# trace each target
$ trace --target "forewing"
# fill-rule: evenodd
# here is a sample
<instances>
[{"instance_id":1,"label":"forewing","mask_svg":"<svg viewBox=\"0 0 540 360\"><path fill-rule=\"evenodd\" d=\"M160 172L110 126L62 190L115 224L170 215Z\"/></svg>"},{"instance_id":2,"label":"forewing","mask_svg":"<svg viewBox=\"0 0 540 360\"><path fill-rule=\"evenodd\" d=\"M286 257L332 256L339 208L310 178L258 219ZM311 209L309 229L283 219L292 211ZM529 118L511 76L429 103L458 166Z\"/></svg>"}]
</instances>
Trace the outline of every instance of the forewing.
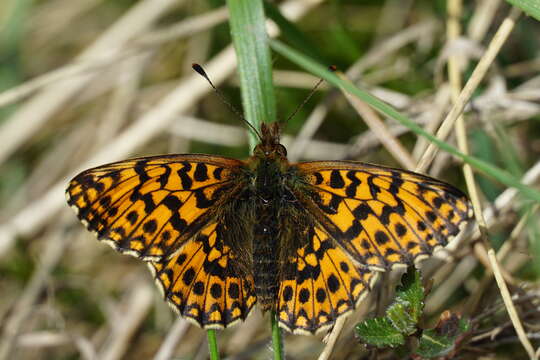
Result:
<instances>
[{"instance_id":1,"label":"forewing","mask_svg":"<svg viewBox=\"0 0 540 360\"><path fill-rule=\"evenodd\" d=\"M149 266L155 277L157 283L167 301L178 313L204 328L221 328L229 326L239 320L244 320L253 307L256 301L252 274L244 273L247 266L239 264L243 259L223 241L223 225L212 223L200 232L197 237L187 243L170 259L156 263L150 262Z\"/></svg>"},{"instance_id":2,"label":"forewing","mask_svg":"<svg viewBox=\"0 0 540 360\"><path fill-rule=\"evenodd\" d=\"M127 253L148 261L152 260L157 261L170 256L186 241L197 233L213 216L221 203L238 191L242 185L237 170L243 165L242 161L219 157L200 155L171 155L135 159L113 163L87 170L79 174L70 182L66 192L68 202L88 229L120 252Z\"/></svg>"},{"instance_id":3,"label":"forewing","mask_svg":"<svg viewBox=\"0 0 540 360\"><path fill-rule=\"evenodd\" d=\"M458 233L460 228L471 216L471 205L466 196L453 186L429 177L412 172L357 162L309 162L296 164L302 186L298 198L345 250L358 262L374 268L385 269L401 264L407 264L429 255L438 247L446 245L450 239Z\"/></svg>"},{"instance_id":4,"label":"forewing","mask_svg":"<svg viewBox=\"0 0 540 360\"><path fill-rule=\"evenodd\" d=\"M365 267L361 267L354 263L351 259L320 226L310 226L307 232L308 239L307 244L297 249L286 261L282 270L277 306L277 310L280 326L295 333L306 334L313 334L334 324L336 319L351 312L368 291L374 278L374 273Z\"/></svg>"}]
</instances>

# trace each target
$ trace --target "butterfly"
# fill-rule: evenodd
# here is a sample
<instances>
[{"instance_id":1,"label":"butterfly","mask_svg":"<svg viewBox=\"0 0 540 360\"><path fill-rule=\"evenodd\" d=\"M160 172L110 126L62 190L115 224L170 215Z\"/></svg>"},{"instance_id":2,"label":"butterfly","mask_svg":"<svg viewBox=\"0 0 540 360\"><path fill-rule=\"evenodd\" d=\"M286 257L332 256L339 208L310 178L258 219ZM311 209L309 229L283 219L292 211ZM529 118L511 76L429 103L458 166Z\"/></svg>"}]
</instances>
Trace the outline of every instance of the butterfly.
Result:
<instances>
[{"instance_id":1,"label":"butterfly","mask_svg":"<svg viewBox=\"0 0 540 360\"><path fill-rule=\"evenodd\" d=\"M351 312L369 290L377 272L411 264L429 256L438 248L446 245L471 216L471 206L466 196L458 189L441 181L413 172L353 161L323 161L288 163L286 148L280 144L280 127L278 123L261 125L260 141L250 158L244 161L217 156L192 154L145 157L112 163L84 171L71 180L67 189L67 201L87 228L119 252L132 255L147 262L164 297L180 315L207 329L223 328L245 319L257 303L262 310L275 312L281 327L295 333L312 334L333 325L338 318Z\"/></svg>"}]
</instances>

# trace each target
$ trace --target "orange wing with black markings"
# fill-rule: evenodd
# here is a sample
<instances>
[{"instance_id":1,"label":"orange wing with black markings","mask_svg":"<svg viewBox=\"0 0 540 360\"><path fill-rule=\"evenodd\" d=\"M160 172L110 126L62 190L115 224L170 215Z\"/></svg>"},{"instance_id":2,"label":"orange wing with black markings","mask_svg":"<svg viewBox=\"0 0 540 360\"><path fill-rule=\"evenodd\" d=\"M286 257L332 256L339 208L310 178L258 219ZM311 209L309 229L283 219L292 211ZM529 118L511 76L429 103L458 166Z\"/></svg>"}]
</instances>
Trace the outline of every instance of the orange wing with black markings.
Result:
<instances>
[{"instance_id":1,"label":"orange wing with black markings","mask_svg":"<svg viewBox=\"0 0 540 360\"><path fill-rule=\"evenodd\" d=\"M226 197L232 195L244 186L238 175L239 169L244 165L242 161L220 157L201 155L172 155L141 158L118 162L87 170L78 175L70 182L66 192L68 202L75 210L79 218L89 230L96 233L99 239L105 241L120 252L127 253L148 261L159 261L172 255L188 240L208 223Z\"/></svg>"},{"instance_id":2,"label":"orange wing with black markings","mask_svg":"<svg viewBox=\"0 0 540 360\"><path fill-rule=\"evenodd\" d=\"M386 269L396 265L407 264L430 255L436 248L446 245L451 237L457 234L461 225L471 218L470 203L465 195L453 186L429 177L403 170L349 161L336 161L332 162L310 162L295 164L305 185L303 193L299 197L304 205L326 230L353 259L374 269Z\"/></svg>"},{"instance_id":3,"label":"orange wing with black markings","mask_svg":"<svg viewBox=\"0 0 540 360\"><path fill-rule=\"evenodd\" d=\"M351 259L320 226L311 226L308 231L308 243L295 251L283 267L276 307L280 326L295 333L306 334L312 334L325 329L333 325L337 318L351 312L366 294L375 278L375 274L366 267L357 266Z\"/></svg>"},{"instance_id":4,"label":"orange wing with black markings","mask_svg":"<svg viewBox=\"0 0 540 360\"><path fill-rule=\"evenodd\" d=\"M223 225L216 223L212 223L200 231L194 240L188 242L172 258L156 263L150 262L149 266L155 277L157 283L167 301L179 314L187 318L204 328L212 328L217 329L226 327L246 318L256 302L252 274L245 273L246 266L239 263L246 259L240 259L236 253L223 241Z\"/></svg>"}]
</instances>

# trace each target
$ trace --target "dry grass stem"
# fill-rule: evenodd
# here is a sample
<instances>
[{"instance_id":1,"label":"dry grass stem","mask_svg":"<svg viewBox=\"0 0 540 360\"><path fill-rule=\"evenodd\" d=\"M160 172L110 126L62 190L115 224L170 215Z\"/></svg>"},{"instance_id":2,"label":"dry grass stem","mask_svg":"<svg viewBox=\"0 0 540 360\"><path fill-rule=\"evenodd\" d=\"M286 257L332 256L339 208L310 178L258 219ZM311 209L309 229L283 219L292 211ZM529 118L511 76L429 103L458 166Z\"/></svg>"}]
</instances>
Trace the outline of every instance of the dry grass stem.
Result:
<instances>
[{"instance_id":1,"label":"dry grass stem","mask_svg":"<svg viewBox=\"0 0 540 360\"><path fill-rule=\"evenodd\" d=\"M153 359L156 360L167 360L172 358L174 354L174 351L177 345L182 339L190 325L189 322L181 318L177 318L174 323L169 330L158 351Z\"/></svg>"},{"instance_id":2,"label":"dry grass stem","mask_svg":"<svg viewBox=\"0 0 540 360\"><path fill-rule=\"evenodd\" d=\"M118 318L113 323L109 324L111 327L111 333L103 347L98 354L98 359L111 360L115 360L123 358L128 350L131 340L147 315L153 300L154 293L154 289L151 284L143 283L136 286L129 292L125 295L122 306L121 315L118 313Z\"/></svg>"},{"instance_id":3,"label":"dry grass stem","mask_svg":"<svg viewBox=\"0 0 540 360\"><path fill-rule=\"evenodd\" d=\"M522 11L516 8L512 8L510 13L504 20L488 46L488 47L468 80L451 110L446 117L436 134L437 138L444 140L448 136L452 129L456 120L462 112L470 98L486 74L493 61L513 29L517 20ZM425 172L435 156L437 152L437 148L434 144L430 144L419 161L416 171L421 172Z\"/></svg>"},{"instance_id":4,"label":"dry grass stem","mask_svg":"<svg viewBox=\"0 0 540 360\"><path fill-rule=\"evenodd\" d=\"M518 314L513 303L511 296L500 270L496 255L493 249L489 249L488 253L496 281L499 288L506 308L520 341L528 354L531 360L537 359L534 349L524 329Z\"/></svg>"},{"instance_id":5,"label":"dry grass stem","mask_svg":"<svg viewBox=\"0 0 540 360\"><path fill-rule=\"evenodd\" d=\"M345 323L348 319L342 317L337 320L332 329L332 330L325 339L326 340L326 344L323 350L319 355L318 360L325 360L329 359L333 351L339 337L343 329Z\"/></svg>"},{"instance_id":6,"label":"dry grass stem","mask_svg":"<svg viewBox=\"0 0 540 360\"><path fill-rule=\"evenodd\" d=\"M185 19L178 23L161 29L154 30L145 34L140 39L135 39L134 44L141 46L154 46L171 41L190 36L211 28L227 20L229 15L227 7L223 7L207 12L201 15L195 16Z\"/></svg>"},{"instance_id":7,"label":"dry grass stem","mask_svg":"<svg viewBox=\"0 0 540 360\"><path fill-rule=\"evenodd\" d=\"M10 315L2 326L2 335L0 338L0 359L12 359L16 339L24 325L28 320L34 310L34 305L39 295L43 290L50 276L52 271L56 266L64 253L67 244L65 240L65 230L61 228L49 237L45 243L46 247L38 269L34 271L33 275L24 291L18 299Z\"/></svg>"},{"instance_id":8,"label":"dry grass stem","mask_svg":"<svg viewBox=\"0 0 540 360\"><path fill-rule=\"evenodd\" d=\"M467 28L467 36L472 40L479 43L484 39L495 17L497 9L498 9L502 2L501 0L481 0L476 3L477 8L475 10Z\"/></svg>"},{"instance_id":9,"label":"dry grass stem","mask_svg":"<svg viewBox=\"0 0 540 360\"><path fill-rule=\"evenodd\" d=\"M0 128L0 142L3 146L0 152L0 164L4 161L19 147L38 131L54 114L62 106L68 101L92 79L92 74L82 74L51 85L41 93L31 99L11 117L4 122ZM132 8L79 56L77 60L110 58L121 52L126 43L150 27L154 21L171 7L179 2L175 0L166 0L160 1L144 0L139 2ZM22 122L26 123L24 127L19 127Z\"/></svg>"},{"instance_id":10,"label":"dry grass stem","mask_svg":"<svg viewBox=\"0 0 540 360\"><path fill-rule=\"evenodd\" d=\"M416 163L412 157L406 149L389 130L374 110L362 101L343 90L342 92L349 102L369 127L374 135L378 138L381 143L404 168L408 169L413 169ZM345 76L340 76L341 78L346 80Z\"/></svg>"}]
</instances>

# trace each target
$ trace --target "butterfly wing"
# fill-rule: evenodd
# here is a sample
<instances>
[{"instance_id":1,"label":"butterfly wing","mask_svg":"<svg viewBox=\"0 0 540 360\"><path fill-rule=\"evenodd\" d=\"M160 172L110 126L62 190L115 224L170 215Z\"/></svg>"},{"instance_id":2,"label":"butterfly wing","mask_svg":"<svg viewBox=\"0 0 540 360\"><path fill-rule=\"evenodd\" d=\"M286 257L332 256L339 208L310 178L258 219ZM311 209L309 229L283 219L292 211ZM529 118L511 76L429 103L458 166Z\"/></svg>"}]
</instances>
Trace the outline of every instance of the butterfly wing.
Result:
<instances>
[{"instance_id":1,"label":"butterfly wing","mask_svg":"<svg viewBox=\"0 0 540 360\"><path fill-rule=\"evenodd\" d=\"M191 320L203 328L221 328L229 326L239 320L244 320L252 309L256 301L253 280L253 275L245 272L246 266L240 263L245 261L230 247L226 244L223 225L213 222L207 226L191 241L187 243L171 258L155 263L150 261L149 266L155 277L157 283L167 301L179 314Z\"/></svg>"},{"instance_id":2,"label":"butterfly wing","mask_svg":"<svg viewBox=\"0 0 540 360\"><path fill-rule=\"evenodd\" d=\"M298 198L325 229L353 259L374 269L387 269L399 264L409 264L431 254L436 248L446 245L450 239L459 232L460 225L464 224L471 216L471 206L466 196L459 190L448 184L423 175L403 170L350 161L338 161L334 162L306 162L295 165L299 175L302 191L297 191Z\"/></svg>"},{"instance_id":3,"label":"butterfly wing","mask_svg":"<svg viewBox=\"0 0 540 360\"><path fill-rule=\"evenodd\" d=\"M306 245L296 249L286 262L282 272L276 308L280 326L295 333L306 334L311 334L324 329L334 324L336 319L352 311L365 295L375 277L375 273L354 264L351 259L327 233L322 227L313 225L308 227Z\"/></svg>"},{"instance_id":4,"label":"butterfly wing","mask_svg":"<svg viewBox=\"0 0 540 360\"><path fill-rule=\"evenodd\" d=\"M219 206L243 187L238 170L244 163L237 160L220 157L201 155L169 155L134 159L110 164L87 170L76 176L70 183L66 191L68 202L75 210L79 218L89 230L96 233L98 239L105 241L118 251L130 254L145 260L159 261L170 256L209 222L219 209Z\"/></svg>"}]
</instances>

